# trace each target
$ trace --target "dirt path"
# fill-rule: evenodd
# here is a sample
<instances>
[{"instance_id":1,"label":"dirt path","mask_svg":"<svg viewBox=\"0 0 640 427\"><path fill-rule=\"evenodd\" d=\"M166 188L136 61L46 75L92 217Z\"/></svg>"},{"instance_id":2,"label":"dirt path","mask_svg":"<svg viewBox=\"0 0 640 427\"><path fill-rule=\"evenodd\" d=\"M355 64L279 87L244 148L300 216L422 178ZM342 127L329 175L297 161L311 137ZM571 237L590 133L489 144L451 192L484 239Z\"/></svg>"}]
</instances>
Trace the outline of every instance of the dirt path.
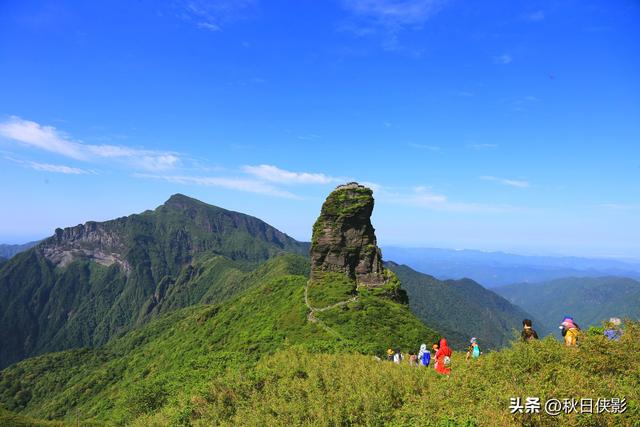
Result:
<instances>
[{"instance_id":1,"label":"dirt path","mask_svg":"<svg viewBox=\"0 0 640 427\"><path fill-rule=\"evenodd\" d=\"M307 318L309 322L316 323L319 325L329 333L343 340L344 340L344 337L336 331L328 326L326 323L316 317L315 312L322 312L339 307L343 306L351 302L354 302L358 300L358 296L355 296L347 300L341 301L337 303L321 308L313 308L309 302L308 295L309 280L305 286L304 297L305 304L309 311Z\"/></svg>"}]
</instances>

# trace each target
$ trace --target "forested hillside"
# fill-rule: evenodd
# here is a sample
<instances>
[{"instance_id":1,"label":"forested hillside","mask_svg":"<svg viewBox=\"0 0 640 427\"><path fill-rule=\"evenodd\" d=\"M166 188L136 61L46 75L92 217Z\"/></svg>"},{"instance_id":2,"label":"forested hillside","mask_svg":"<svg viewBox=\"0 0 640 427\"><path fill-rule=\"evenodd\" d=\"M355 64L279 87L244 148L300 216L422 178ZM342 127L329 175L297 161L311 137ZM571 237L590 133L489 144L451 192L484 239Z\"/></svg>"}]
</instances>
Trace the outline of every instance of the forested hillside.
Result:
<instances>
[{"instance_id":1,"label":"forested hillside","mask_svg":"<svg viewBox=\"0 0 640 427\"><path fill-rule=\"evenodd\" d=\"M594 278L567 278L539 283L522 283L496 288L495 291L513 303L520 306L538 318L542 319L551 326L559 325L565 315L571 315L581 327L585 328L592 325L597 326L611 317L640 319L640 282L634 279L610 276ZM551 330L557 331L557 327Z\"/></svg>"},{"instance_id":2,"label":"forested hillside","mask_svg":"<svg viewBox=\"0 0 640 427\"><path fill-rule=\"evenodd\" d=\"M514 330L520 330L522 326L522 319L533 317L519 307L511 303L499 295L469 279L441 281L431 276L420 273L406 266L390 262L386 265L397 274L409 298L409 304L413 313L426 323L439 331L450 340L453 346L461 350L467 346L471 337L477 337L482 349L495 349L508 345L514 336Z\"/></svg>"},{"instance_id":3,"label":"forested hillside","mask_svg":"<svg viewBox=\"0 0 640 427\"><path fill-rule=\"evenodd\" d=\"M166 203L154 210L101 223L91 222L71 228L56 230L55 235L6 262L0 270L0 367L32 355L69 348L100 345L147 321L157 313L197 303L211 303L227 298L246 287L265 271L250 272L262 262L274 256L289 252L306 255L309 245L298 242L256 218L209 205L182 195L174 195Z\"/></svg>"}]
</instances>

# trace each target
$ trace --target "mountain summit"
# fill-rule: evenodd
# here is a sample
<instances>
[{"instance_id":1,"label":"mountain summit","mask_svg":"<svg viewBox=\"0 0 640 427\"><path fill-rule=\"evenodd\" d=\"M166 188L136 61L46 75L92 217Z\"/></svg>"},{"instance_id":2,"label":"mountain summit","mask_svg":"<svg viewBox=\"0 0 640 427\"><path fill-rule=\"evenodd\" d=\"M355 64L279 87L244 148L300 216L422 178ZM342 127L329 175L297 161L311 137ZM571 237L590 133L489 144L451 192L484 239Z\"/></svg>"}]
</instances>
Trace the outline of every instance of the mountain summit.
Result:
<instances>
[{"instance_id":1,"label":"mountain summit","mask_svg":"<svg viewBox=\"0 0 640 427\"><path fill-rule=\"evenodd\" d=\"M92 221L64 229L58 228L54 235L3 263L0 269L0 368L29 356L68 348L101 345L110 339L146 322L159 313L194 304L217 302L249 286L246 274L260 264L276 256L288 253L305 254L309 244L299 242L257 218L210 205L177 193L156 209L103 222Z\"/></svg>"},{"instance_id":2,"label":"mountain summit","mask_svg":"<svg viewBox=\"0 0 640 427\"><path fill-rule=\"evenodd\" d=\"M374 205L372 190L354 182L338 186L327 198L322 207L320 215L313 227L311 254L311 261L312 277L318 277L319 272L341 272L345 273L359 284L372 285L377 285L385 283L381 252L377 245L375 231L370 220Z\"/></svg>"}]
</instances>

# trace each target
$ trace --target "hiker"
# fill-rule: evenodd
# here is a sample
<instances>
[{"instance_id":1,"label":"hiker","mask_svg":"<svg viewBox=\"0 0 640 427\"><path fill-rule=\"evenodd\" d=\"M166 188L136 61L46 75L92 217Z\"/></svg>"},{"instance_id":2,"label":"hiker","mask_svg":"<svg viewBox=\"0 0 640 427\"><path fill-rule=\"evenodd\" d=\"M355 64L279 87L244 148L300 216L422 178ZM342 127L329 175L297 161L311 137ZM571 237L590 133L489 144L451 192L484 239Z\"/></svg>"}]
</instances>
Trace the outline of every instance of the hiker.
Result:
<instances>
[{"instance_id":1,"label":"hiker","mask_svg":"<svg viewBox=\"0 0 640 427\"><path fill-rule=\"evenodd\" d=\"M577 339L580 332L580 329L576 323L574 322L572 317L566 316L560 326L560 328L565 341L565 345L569 347L573 347L577 345Z\"/></svg>"},{"instance_id":2,"label":"hiker","mask_svg":"<svg viewBox=\"0 0 640 427\"><path fill-rule=\"evenodd\" d=\"M526 342L531 340L538 339L538 336L536 332L532 327L532 321L529 319L525 319L522 321L523 327L523 329L521 335L522 340Z\"/></svg>"},{"instance_id":3,"label":"hiker","mask_svg":"<svg viewBox=\"0 0 640 427\"><path fill-rule=\"evenodd\" d=\"M435 355L437 354L438 348L438 344L433 344L432 348L434 363L434 369L438 370L437 369L438 367L438 362L436 358L435 360Z\"/></svg>"},{"instance_id":4,"label":"hiker","mask_svg":"<svg viewBox=\"0 0 640 427\"><path fill-rule=\"evenodd\" d=\"M620 340L622 333L620 326L622 321L618 318L610 318L608 322L605 323L604 335L607 339L616 341Z\"/></svg>"},{"instance_id":5,"label":"hiker","mask_svg":"<svg viewBox=\"0 0 640 427\"><path fill-rule=\"evenodd\" d=\"M400 350L401 349L397 349L393 357L393 362L397 364L400 364L403 359L403 356Z\"/></svg>"},{"instance_id":6,"label":"hiker","mask_svg":"<svg viewBox=\"0 0 640 427\"><path fill-rule=\"evenodd\" d=\"M442 338L439 343L438 350L435 356L437 363L436 369L439 373L447 375L451 373L451 364L452 350L448 347L446 339Z\"/></svg>"},{"instance_id":7,"label":"hiker","mask_svg":"<svg viewBox=\"0 0 640 427\"><path fill-rule=\"evenodd\" d=\"M431 353L427 349L427 345L423 343L420 347L418 358L419 364L423 366L428 367L430 363L431 357Z\"/></svg>"},{"instance_id":8,"label":"hiker","mask_svg":"<svg viewBox=\"0 0 640 427\"><path fill-rule=\"evenodd\" d=\"M410 352L409 355L409 364L410 366L417 367L418 365L418 358L415 352Z\"/></svg>"},{"instance_id":9,"label":"hiker","mask_svg":"<svg viewBox=\"0 0 640 427\"><path fill-rule=\"evenodd\" d=\"M479 357L481 353L479 347L477 343L477 339L476 337L472 337L470 341L470 345L467 350L466 357L467 362L471 357L475 359L479 358Z\"/></svg>"},{"instance_id":10,"label":"hiker","mask_svg":"<svg viewBox=\"0 0 640 427\"><path fill-rule=\"evenodd\" d=\"M393 358L395 353L393 349L392 348L388 348L386 352L387 356L387 360L389 361L393 361Z\"/></svg>"}]
</instances>

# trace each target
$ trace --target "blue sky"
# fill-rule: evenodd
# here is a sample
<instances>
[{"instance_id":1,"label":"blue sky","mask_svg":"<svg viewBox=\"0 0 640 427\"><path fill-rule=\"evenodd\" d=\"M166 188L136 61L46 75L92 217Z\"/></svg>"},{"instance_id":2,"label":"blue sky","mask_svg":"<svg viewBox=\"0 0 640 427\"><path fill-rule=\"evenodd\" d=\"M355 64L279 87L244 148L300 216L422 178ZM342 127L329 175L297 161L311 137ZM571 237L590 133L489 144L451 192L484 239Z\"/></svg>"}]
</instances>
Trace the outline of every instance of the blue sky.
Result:
<instances>
[{"instance_id":1,"label":"blue sky","mask_svg":"<svg viewBox=\"0 0 640 427\"><path fill-rule=\"evenodd\" d=\"M50 235L56 227L107 219L154 208L177 191L213 204L257 216L299 239L307 239L324 198L334 186L349 179L371 184L377 204L373 219L381 245L422 246L503 250L521 253L640 257L640 4L635 1L517 1L471 2L439 0L215 1L144 1L78 2L59 1L0 2L0 163L3 207L0 211L0 242L15 243Z\"/></svg>"}]
</instances>

